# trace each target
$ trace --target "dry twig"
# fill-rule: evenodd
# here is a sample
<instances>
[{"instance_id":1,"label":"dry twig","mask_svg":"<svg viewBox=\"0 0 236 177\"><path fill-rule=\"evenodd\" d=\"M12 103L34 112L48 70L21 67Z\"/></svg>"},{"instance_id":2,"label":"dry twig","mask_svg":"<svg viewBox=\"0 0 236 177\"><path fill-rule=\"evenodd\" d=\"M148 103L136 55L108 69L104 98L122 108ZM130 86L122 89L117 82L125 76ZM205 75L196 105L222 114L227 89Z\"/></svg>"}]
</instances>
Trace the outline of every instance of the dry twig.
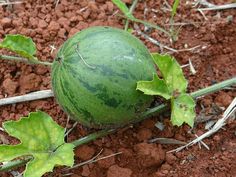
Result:
<instances>
[{"instance_id":1,"label":"dry twig","mask_svg":"<svg viewBox=\"0 0 236 177\"><path fill-rule=\"evenodd\" d=\"M236 8L236 3L230 3L232 4L219 5L211 7L205 8L198 8L197 10L205 11L208 10L208 11L211 10L224 10L229 9Z\"/></svg>"},{"instance_id":2,"label":"dry twig","mask_svg":"<svg viewBox=\"0 0 236 177\"><path fill-rule=\"evenodd\" d=\"M217 121L212 128L213 129L211 129L207 132L198 137L189 143L176 149L169 151L170 152L178 152L195 144L199 142L202 142L202 140L210 136L215 133L223 127L226 123L226 122L231 115L236 111L236 98L234 98L234 100L232 102L226 110L223 115L222 118ZM209 148L204 142L204 144L202 143L205 147Z\"/></svg>"},{"instance_id":3,"label":"dry twig","mask_svg":"<svg viewBox=\"0 0 236 177\"><path fill-rule=\"evenodd\" d=\"M4 105L20 103L21 102L31 101L41 99L52 97L54 96L52 90L45 90L41 91L38 91L27 94L20 96L11 97L7 98L0 99L0 106Z\"/></svg>"}]
</instances>

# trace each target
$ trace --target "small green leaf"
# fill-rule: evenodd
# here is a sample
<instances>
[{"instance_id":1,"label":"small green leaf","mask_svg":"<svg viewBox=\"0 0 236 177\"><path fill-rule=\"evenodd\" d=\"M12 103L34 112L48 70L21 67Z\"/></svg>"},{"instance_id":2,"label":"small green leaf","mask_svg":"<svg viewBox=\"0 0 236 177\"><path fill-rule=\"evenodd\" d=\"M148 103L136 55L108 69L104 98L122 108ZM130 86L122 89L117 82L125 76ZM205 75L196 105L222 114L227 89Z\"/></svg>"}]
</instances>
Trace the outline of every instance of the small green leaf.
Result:
<instances>
[{"instance_id":1,"label":"small green leaf","mask_svg":"<svg viewBox=\"0 0 236 177\"><path fill-rule=\"evenodd\" d=\"M173 125L181 126L184 123L186 123L192 127L193 127L195 115L195 109L194 111L195 106L195 102L191 96L187 94L181 94L180 96L175 99L173 97L171 100L171 107L172 111L171 116L171 121Z\"/></svg>"},{"instance_id":2,"label":"small green leaf","mask_svg":"<svg viewBox=\"0 0 236 177\"><path fill-rule=\"evenodd\" d=\"M35 44L32 40L31 38L22 35L18 35L18 34L16 35L6 35L6 36L2 42L0 44L0 48L4 48L16 53L21 56L31 60L37 60L37 58L33 56L36 54L36 48Z\"/></svg>"},{"instance_id":3,"label":"small green leaf","mask_svg":"<svg viewBox=\"0 0 236 177\"><path fill-rule=\"evenodd\" d=\"M61 127L53 121L51 117L43 112L40 111L36 112L30 113L28 117L24 117L17 121L9 121L4 123L3 126L7 133L12 136L20 140L22 143L15 145L0 145L0 162L9 161L21 156L33 156L33 159L28 162L24 173L24 177L41 177L44 173L52 171L55 165L63 165L72 166L74 161L73 158L74 155L73 151L74 145L64 142L64 137L65 129Z\"/></svg>"},{"instance_id":4,"label":"small green leaf","mask_svg":"<svg viewBox=\"0 0 236 177\"><path fill-rule=\"evenodd\" d=\"M169 92L173 94L178 93L182 93L186 92L187 86L187 81L184 76L181 68L177 61L169 55L162 55L155 53L156 54L152 54L154 62L155 62L160 70L169 90Z\"/></svg>"},{"instance_id":5,"label":"small green leaf","mask_svg":"<svg viewBox=\"0 0 236 177\"><path fill-rule=\"evenodd\" d=\"M168 89L165 82L161 79L158 78L157 74L154 74L153 76L153 80L151 81L138 81L137 83L137 87L136 89L141 91L145 93L143 94L150 95L158 95L164 97L165 99L169 99L171 98L171 94Z\"/></svg>"},{"instance_id":6,"label":"small green leaf","mask_svg":"<svg viewBox=\"0 0 236 177\"><path fill-rule=\"evenodd\" d=\"M171 18L174 18L175 14L176 16L177 9L179 5L180 0L175 0L173 5L172 8L171 14Z\"/></svg>"},{"instance_id":7,"label":"small green leaf","mask_svg":"<svg viewBox=\"0 0 236 177\"><path fill-rule=\"evenodd\" d=\"M135 19L135 18L130 12L128 8L125 3L120 0L112 0L112 2L123 12L121 13L125 13L123 14L129 18L131 18Z\"/></svg>"}]
</instances>

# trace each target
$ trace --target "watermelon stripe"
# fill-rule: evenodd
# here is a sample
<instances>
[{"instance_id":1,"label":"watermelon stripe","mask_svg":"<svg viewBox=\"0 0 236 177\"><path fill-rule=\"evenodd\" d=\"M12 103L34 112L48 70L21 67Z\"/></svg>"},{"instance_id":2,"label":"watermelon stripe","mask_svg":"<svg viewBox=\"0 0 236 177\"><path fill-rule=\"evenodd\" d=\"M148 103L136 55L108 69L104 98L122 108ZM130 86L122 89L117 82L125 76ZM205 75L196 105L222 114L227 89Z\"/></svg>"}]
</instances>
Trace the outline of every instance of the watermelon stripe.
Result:
<instances>
[{"instance_id":1,"label":"watermelon stripe","mask_svg":"<svg viewBox=\"0 0 236 177\"><path fill-rule=\"evenodd\" d=\"M155 71L155 67L150 54L144 45L136 38L124 31L108 27L94 27L82 31L66 41L60 49L56 58L62 58L61 62L54 60L52 71L52 85L55 96L58 102L67 113L74 119L87 126L97 128L118 127L133 122L151 103L153 98L149 96L144 95L140 92L136 90L136 82L140 80L152 80L152 75ZM79 55L76 49L77 44L79 47ZM93 67L88 67L89 64Z\"/></svg>"}]
</instances>

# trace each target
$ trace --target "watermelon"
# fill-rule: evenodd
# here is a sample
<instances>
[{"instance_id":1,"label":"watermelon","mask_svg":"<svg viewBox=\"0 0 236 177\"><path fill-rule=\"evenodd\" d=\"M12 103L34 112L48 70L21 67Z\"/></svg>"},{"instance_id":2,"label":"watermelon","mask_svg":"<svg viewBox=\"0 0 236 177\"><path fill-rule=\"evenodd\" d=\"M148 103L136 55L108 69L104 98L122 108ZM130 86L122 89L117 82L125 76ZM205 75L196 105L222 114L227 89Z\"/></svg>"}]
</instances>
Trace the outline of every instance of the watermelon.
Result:
<instances>
[{"instance_id":1,"label":"watermelon","mask_svg":"<svg viewBox=\"0 0 236 177\"><path fill-rule=\"evenodd\" d=\"M119 29L108 27L94 27L83 30L70 38L61 46L53 63L52 70L52 86L56 100L65 112L73 119L88 127L97 128L101 128L120 127L136 121L141 115L150 105L153 100L153 98L142 93L136 90L137 81L142 80L151 80L153 75L156 71L151 55L143 43L138 39L129 33Z\"/></svg>"}]
</instances>

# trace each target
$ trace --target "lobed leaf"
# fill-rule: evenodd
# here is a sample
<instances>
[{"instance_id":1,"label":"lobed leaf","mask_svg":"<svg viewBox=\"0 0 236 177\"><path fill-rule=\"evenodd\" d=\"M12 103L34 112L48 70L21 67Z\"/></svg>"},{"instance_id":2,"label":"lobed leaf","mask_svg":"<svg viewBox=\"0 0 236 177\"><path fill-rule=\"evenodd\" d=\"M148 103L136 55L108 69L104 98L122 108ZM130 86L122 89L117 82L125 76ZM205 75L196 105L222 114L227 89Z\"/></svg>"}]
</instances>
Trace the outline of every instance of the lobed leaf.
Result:
<instances>
[{"instance_id":1,"label":"lobed leaf","mask_svg":"<svg viewBox=\"0 0 236 177\"><path fill-rule=\"evenodd\" d=\"M125 13L123 14L129 18L134 19L136 18L130 13L129 9L126 5L125 3L120 0L112 0L112 2L123 12L121 13Z\"/></svg>"},{"instance_id":2,"label":"lobed leaf","mask_svg":"<svg viewBox=\"0 0 236 177\"><path fill-rule=\"evenodd\" d=\"M187 94L182 94L176 98L172 98L171 101L171 107L172 111L171 116L171 121L173 125L181 126L184 123L186 123L192 127L193 127L194 123L195 113L194 107L195 109L195 102L191 96Z\"/></svg>"},{"instance_id":3,"label":"lobed leaf","mask_svg":"<svg viewBox=\"0 0 236 177\"><path fill-rule=\"evenodd\" d=\"M166 99L170 99L171 97L171 92L170 94L167 86L165 82L156 75L158 74L154 74L153 76L153 80L151 81L138 81L137 83L137 87L136 89L141 91L145 93L143 94L150 95L158 95L164 97Z\"/></svg>"},{"instance_id":4,"label":"lobed leaf","mask_svg":"<svg viewBox=\"0 0 236 177\"><path fill-rule=\"evenodd\" d=\"M41 177L44 173L52 171L55 165L63 165L72 166L74 161L73 158L74 154L73 151L74 145L69 143L64 143L64 136L65 130L53 121L51 117L43 112L40 111L36 112L30 113L28 117L24 117L17 121L9 121L4 123L3 126L7 133L12 136L20 140L22 142L17 145L0 145L0 162L9 161L21 156L33 156L33 159L28 162L24 173L24 177Z\"/></svg>"},{"instance_id":5,"label":"lobed leaf","mask_svg":"<svg viewBox=\"0 0 236 177\"><path fill-rule=\"evenodd\" d=\"M152 54L154 62L155 62L162 74L164 80L168 88L170 93L173 95L176 93L185 93L187 88L187 81L184 76L181 68L177 61L169 55L162 55L155 53L156 54Z\"/></svg>"},{"instance_id":6,"label":"lobed leaf","mask_svg":"<svg viewBox=\"0 0 236 177\"><path fill-rule=\"evenodd\" d=\"M0 48L4 48L16 53L21 56L31 60L37 60L37 58L33 56L36 54L36 46L32 39L28 37L22 35L16 34L18 35L6 35L6 36L2 42L0 44Z\"/></svg>"}]
</instances>

